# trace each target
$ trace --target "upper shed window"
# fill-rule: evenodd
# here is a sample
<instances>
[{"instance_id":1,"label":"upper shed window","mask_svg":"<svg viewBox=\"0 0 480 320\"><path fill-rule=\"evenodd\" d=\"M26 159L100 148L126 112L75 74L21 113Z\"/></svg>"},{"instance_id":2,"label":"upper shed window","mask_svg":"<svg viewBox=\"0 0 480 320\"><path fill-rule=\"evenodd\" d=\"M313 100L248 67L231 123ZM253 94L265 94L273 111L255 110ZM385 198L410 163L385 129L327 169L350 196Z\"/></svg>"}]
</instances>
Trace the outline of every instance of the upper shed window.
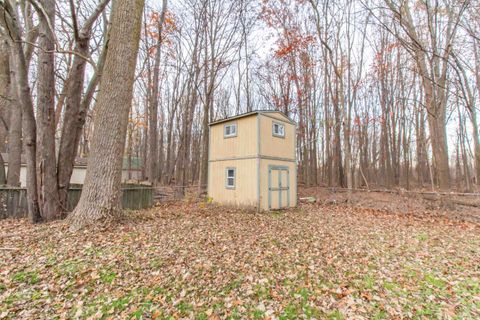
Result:
<instances>
[{"instance_id":1,"label":"upper shed window","mask_svg":"<svg viewBox=\"0 0 480 320\"><path fill-rule=\"evenodd\" d=\"M237 136L237 124L235 123L230 123L232 124L228 124L224 125L224 137L226 138L233 137Z\"/></svg>"},{"instance_id":2,"label":"upper shed window","mask_svg":"<svg viewBox=\"0 0 480 320\"><path fill-rule=\"evenodd\" d=\"M285 137L285 126L282 124L277 122L273 122L272 128L272 132L273 136L281 137Z\"/></svg>"}]
</instances>

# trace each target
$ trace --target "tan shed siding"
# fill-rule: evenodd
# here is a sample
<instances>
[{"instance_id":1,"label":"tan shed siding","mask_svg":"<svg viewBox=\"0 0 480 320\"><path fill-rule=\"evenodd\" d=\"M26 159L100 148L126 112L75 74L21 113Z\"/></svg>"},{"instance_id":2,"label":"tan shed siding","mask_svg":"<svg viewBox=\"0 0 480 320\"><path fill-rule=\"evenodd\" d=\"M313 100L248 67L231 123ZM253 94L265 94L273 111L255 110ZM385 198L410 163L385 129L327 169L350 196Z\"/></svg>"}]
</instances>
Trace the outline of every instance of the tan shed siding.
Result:
<instances>
[{"instance_id":1,"label":"tan shed siding","mask_svg":"<svg viewBox=\"0 0 480 320\"><path fill-rule=\"evenodd\" d=\"M295 160L295 149L294 145L295 135L295 125L288 122L286 120L281 114L270 113L266 115L260 115L260 128L261 146L260 155L265 156L283 158ZM279 122L285 126L285 138L273 136L272 127L274 122ZM276 119L271 119L274 115Z\"/></svg>"},{"instance_id":2,"label":"tan shed siding","mask_svg":"<svg viewBox=\"0 0 480 320\"><path fill-rule=\"evenodd\" d=\"M268 196L269 190L268 179L268 175L269 165L286 166L289 170L290 190L289 188L290 200L290 207L295 207L297 204L297 185L296 170L296 166L295 162L285 161L280 161L265 159L261 159L260 164L260 206L262 210L268 210Z\"/></svg>"},{"instance_id":3,"label":"tan shed siding","mask_svg":"<svg viewBox=\"0 0 480 320\"><path fill-rule=\"evenodd\" d=\"M256 147L256 139L257 135L256 124L256 116L252 115L244 118L237 119L210 126L210 133L211 137L210 146L210 160L214 160L237 157L255 157L257 152ZM233 123L237 123L237 136L228 138L224 138L224 126Z\"/></svg>"},{"instance_id":4,"label":"tan shed siding","mask_svg":"<svg viewBox=\"0 0 480 320\"><path fill-rule=\"evenodd\" d=\"M239 160L217 161L209 163L209 175L208 192L213 201L218 203L243 206L257 207L256 169L257 163L256 159L245 159L243 160ZM235 168L236 171L235 188L231 189L226 188L226 168Z\"/></svg>"}]
</instances>

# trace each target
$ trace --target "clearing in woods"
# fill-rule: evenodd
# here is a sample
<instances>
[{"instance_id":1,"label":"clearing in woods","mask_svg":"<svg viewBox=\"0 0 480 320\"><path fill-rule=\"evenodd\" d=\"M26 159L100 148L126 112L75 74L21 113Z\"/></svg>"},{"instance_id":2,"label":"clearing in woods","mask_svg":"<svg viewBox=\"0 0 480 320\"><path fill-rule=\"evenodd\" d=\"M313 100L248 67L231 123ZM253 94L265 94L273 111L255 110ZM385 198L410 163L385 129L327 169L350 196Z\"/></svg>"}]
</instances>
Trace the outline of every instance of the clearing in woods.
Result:
<instances>
[{"instance_id":1,"label":"clearing in woods","mask_svg":"<svg viewBox=\"0 0 480 320\"><path fill-rule=\"evenodd\" d=\"M256 214L217 206L186 202L161 206L148 211L130 213L127 220L102 230L92 230L70 233L64 221L32 226L25 221L0 220L0 318L12 319L93 318L117 318L268 319L324 318L331 319L445 318L450 319L471 319L480 317L480 227L474 223L454 221L438 217L418 217L410 215L390 214L372 209L357 209L344 206L308 204L291 211Z\"/></svg>"}]
</instances>

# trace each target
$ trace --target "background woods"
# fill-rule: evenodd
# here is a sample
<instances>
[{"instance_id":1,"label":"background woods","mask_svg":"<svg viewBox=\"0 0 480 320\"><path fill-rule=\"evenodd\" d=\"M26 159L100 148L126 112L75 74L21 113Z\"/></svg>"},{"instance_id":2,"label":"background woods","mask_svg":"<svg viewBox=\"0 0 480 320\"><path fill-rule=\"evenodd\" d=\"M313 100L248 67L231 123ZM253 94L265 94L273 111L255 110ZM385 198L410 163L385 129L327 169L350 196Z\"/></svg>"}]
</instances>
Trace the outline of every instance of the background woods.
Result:
<instances>
[{"instance_id":1,"label":"background woods","mask_svg":"<svg viewBox=\"0 0 480 320\"><path fill-rule=\"evenodd\" d=\"M125 112L125 140L116 141L125 149L123 167L141 169L140 180L147 180L155 185L174 185L181 196L185 186L194 185L204 194L207 181L209 121L258 109L274 109L282 111L297 122L297 152L299 181L307 186L413 188L468 191L476 190L480 175L480 143L477 118L480 89L480 1L411 1L369 0L365 1L271 0L165 0L147 2L141 11L140 37L131 103ZM67 192L77 156L93 160L99 147L97 135L108 136L96 118L121 107L106 103L128 91L128 81L121 86L100 85L113 57L108 53L117 41L136 41L136 38L114 39L110 32L116 1L75 1L68 0L23 1L2 0L0 8L0 152L0 183L15 187L20 185L21 163L26 164L29 212L32 221L55 219L64 216ZM102 96L102 87L112 91L110 99ZM123 120L117 131L123 136Z\"/></svg>"}]
</instances>

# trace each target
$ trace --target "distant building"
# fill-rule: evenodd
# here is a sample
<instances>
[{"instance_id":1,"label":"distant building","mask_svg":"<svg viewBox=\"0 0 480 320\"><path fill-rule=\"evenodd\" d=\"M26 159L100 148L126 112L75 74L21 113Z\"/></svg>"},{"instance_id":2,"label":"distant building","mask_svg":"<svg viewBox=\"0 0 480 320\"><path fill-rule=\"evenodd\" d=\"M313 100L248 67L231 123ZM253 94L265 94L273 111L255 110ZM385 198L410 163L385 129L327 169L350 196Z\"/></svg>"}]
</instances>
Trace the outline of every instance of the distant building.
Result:
<instances>
[{"instance_id":1,"label":"distant building","mask_svg":"<svg viewBox=\"0 0 480 320\"><path fill-rule=\"evenodd\" d=\"M208 173L208 194L214 202L243 206L254 207L260 210L276 209L297 206L297 174L295 145L296 141L296 124L283 113L276 111L254 111L214 122L210 124L209 162Z\"/></svg>"},{"instance_id":2,"label":"distant building","mask_svg":"<svg viewBox=\"0 0 480 320\"><path fill-rule=\"evenodd\" d=\"M124 158L123 162L122 177L122 182L133 181L138 181L142 179L142 173L140 163L137 158L133 158L129 167L128 159ZM75 159L75 163L70 182L72 184L84 185L84 183L88 158L83 158L78 157ZM21 161L20 182L22 188L26 186L26 164L25 159L23 154ZM2 156L5 162L5 169L8 173L8 154L2 152Z\"/></svg>"}]
</instances>

